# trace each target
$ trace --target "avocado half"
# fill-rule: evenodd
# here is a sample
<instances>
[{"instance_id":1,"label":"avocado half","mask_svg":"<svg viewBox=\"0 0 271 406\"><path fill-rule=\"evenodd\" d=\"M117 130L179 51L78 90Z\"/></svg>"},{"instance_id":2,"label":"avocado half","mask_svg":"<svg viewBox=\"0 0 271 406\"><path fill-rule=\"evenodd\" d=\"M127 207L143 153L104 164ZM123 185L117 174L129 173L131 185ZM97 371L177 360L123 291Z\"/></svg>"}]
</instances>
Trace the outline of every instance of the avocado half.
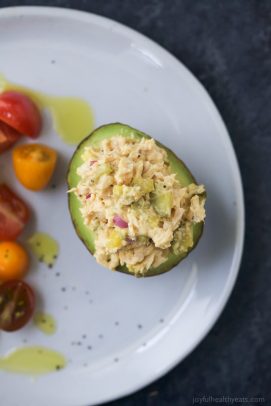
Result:
<instances>
[{"instance_id":1,"label":"avocado half","mask_svg":"<svg viewBox=\"0 0 271 406\"><path fill-rule=\"evenodd\" d=\"M142 132L127 125L119 123L112 123L100 127L95 130L79 144L72 157L68 168L67 181L69 189L76 187L80 179L77 173L77 169L83 162L81 157L84 149L87 146L99 145L102 140L119 135L127 138L131 137L139 139L144 138L151 138L150 136ZM84 224L80 209L80 202L74 193L68 193L68 204L73 224L77 234L92 255L95 251L95 234ZM186 257L197 244L203 231L203 222L193 225L193 245L186 253L177 255L172 252L166 261L156 268L150 268L143 276L155 276L166 272L170 270ZM194 178L184 163L169 149L160 143L156 141L157 144L167 152L170 167L172 172L174 172L181 185L186 186L192 183L196 183ZM131 275L135 275L129 271L126 266L120 266L115 270Z\"/></svg>"}]
</instances>

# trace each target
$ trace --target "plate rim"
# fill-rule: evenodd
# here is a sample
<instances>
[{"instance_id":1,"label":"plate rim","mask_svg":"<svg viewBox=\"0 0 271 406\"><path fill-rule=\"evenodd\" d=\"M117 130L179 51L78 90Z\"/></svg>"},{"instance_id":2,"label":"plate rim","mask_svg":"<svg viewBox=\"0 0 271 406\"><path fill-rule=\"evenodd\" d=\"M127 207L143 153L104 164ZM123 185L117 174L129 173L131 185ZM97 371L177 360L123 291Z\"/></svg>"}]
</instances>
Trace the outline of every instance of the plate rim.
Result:
<instances>
[{"instance_id":1,"label":"plate rim","mask_svg":"<svg viewBox=\"0 0 271 406\"><path fill-rule=\"evenodd\" d=\"M52 16L58 18L70 19L75 18L90 24L95 23L106 28L110 27L116 31L122 32L127 36L138 39L154 52L161 54L186 76L190 82L194 82L195 85L194 90L198 92L199 97L208 108L210 116L219 128L219 133L230 157L230 166L232 170L234 183L236 188L237 198L236 206L237 210L236 239L236 247L234 253L228 280L225 286L224 293L220 298L215 312L211 320L205 326L187 351L181 354L176 354L174 362L170 362L158 371L154 371L150 374L149 379L139 380L137 384L132 383L124 390L118 390L112 395L106 395L100 396L100 400L95 402L96 405L112 401L131 394L143 388L162 377L184 360L200 344L210 331L219 318L227 303L231 295L237 279L241 263L244 245L245 225L245 211L244 194L241 173L235 150L227 128L221 115L216 105L211 96L200 81L181 61L165 48L150 38L134 29L110 18L90 12L76 9L45 6L12 6L0 8L0 19L5 18L19 17L21 15L26 15ZM83 406L80 402L77 406Z\"/></svg>"}]
</instances>

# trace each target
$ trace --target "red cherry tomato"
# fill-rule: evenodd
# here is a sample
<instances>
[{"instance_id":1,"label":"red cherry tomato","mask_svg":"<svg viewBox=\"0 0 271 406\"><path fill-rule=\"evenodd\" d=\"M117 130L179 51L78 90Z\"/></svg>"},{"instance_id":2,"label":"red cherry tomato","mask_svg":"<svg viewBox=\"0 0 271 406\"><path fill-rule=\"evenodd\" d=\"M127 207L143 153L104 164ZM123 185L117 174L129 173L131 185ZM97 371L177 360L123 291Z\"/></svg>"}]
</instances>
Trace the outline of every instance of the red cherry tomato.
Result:
<instances>
[{"instance_id":1,"label":"red cherry tomato","mask_svg":"<svg viewBox=\"0 0 271 406\"><path fill-rule=\"evenodd\" d=\"M22 231L29 218L29 210L25 204L8 186L4 184L0 184L0 240L12 240L17 238L17 237Z\"/></svg>"},{"instance_id":2,"label":"red cherry tomato","mask_svg":"<svg viewBox=\"0 0 271 406\"><path fill-rule=\"evenodd\" d=\"M3 152L11 147L21 136L21 134L20 133L3 122L0 121L0 153Z\"/></svg>"},{"instance_id":3,"label":"red cherry tomato","mask_svg":"<svg viewBox=\"0 0 271 406\"><path fill-rule=\"evenodd\" d=\"M0 120L8 125L17 131L21 134L30 136L32 138L37 138L40 132L41 128L41 116L38 108L31 99L27 96L23 94L16 91L7 91L0 94Z\"/></svg>"},{"instance_id":4,"label":"red cherry tomato","mask_svg":"<svg viewBox=\"0 0 271 406\"><path fill-rule=\"evenodd\" d=\"M22 281L18 280L11 280L0 285L0 329L5 331L10 332L18 330L24 326L32 317L35 305L35 296L33 291L31 287L26 283Z\"/></svg>"}]
</instances>

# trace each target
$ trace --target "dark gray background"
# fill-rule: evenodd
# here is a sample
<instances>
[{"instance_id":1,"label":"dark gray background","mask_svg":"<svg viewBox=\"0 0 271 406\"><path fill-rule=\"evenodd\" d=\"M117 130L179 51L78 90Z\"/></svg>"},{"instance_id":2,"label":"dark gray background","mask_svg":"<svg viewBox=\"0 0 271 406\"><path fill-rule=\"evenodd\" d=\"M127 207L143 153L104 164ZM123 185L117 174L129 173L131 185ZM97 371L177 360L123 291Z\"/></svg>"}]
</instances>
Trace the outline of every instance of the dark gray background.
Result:
<instances>
[{"instance_id":1,"label":"dark gray background","mask_svg":"<svg viewBox=\"0 0 271 406\"><path fill-rule=\"evenodd\" d=\"M236 286L227 306L216 325L195 351L166 376L132 396L107 404L111 406L184 406L192 404L194 396L265 397L265 405L271 405L271 258L269 254L271 233L270 228L271 170L270 160L271 146L271 1L255 0L90 0L13 1L0 0L0 7L15 5L46 5L67 7L85 10L112 18L138 30L161 44L181 60L199 79L210 93L221 113L229 130L239 161L243 178L246 204L246 230L245 249L239 277ZM253 405L258 403L250 402L246 405Z\"/></svg>"}]
</instances>

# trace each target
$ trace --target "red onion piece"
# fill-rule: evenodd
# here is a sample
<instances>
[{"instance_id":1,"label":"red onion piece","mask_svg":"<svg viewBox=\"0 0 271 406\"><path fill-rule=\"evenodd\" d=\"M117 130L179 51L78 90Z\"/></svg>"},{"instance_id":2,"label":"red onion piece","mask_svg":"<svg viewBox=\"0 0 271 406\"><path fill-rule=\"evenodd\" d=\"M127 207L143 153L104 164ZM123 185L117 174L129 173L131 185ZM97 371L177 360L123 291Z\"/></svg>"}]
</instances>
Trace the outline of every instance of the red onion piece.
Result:
<instances>
[{"instance_id":1,"label":"red onion piece","mask_svg":"<svg viewBox=\"0 0 271 406\"><path fill-rule=\"evenodd\" d=\"M89 199L91 197L91 193L89 193L86 195L86 199Z\"/></svg>"},{"instance_id":2,"label":"red onion piece","mask_svg":"<svg viewBox=\"0 0 271 406\"><path fill-rule=\"evenodd\" d=\"M95 163L99 161L96 160L91 160L90 162L90 166L91 166Z\"/></svg>"},{"instance_id":3,"label":"red onion piece","mask_svg":"<svg viewBox=\"0 0 271 406\"><path fill-rule=\"evenodd\" d=\"M128 228L128 223L119 216L117 215L115 215L113 219L113 223L118 227L123 228Z\"/></svg>"}]
</instances>

